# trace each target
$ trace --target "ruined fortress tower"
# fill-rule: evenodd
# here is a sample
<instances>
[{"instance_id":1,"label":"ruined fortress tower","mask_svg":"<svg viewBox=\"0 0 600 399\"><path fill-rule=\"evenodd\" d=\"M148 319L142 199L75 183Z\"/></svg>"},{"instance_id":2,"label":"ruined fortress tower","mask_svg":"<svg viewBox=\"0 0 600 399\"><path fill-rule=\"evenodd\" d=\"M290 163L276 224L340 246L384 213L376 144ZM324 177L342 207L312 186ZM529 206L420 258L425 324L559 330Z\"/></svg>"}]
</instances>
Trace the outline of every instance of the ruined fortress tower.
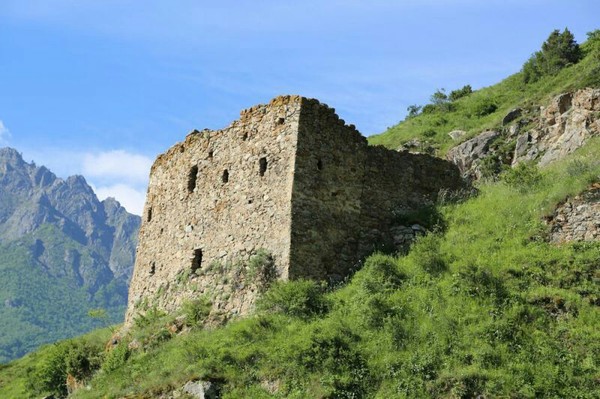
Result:
<instances>
[{"instance_id":1,"label":"ruined fortress tower","mask_svg":"<svg viewBox=\"0 0 600 399\"><path fill-rule=\"evenodd\" d=\"M463 186L458 170L452 163L430 156L403 153L367 145L366 139L351 125L347 125L330 108L316 100L295 96L281 96L266 105L259 105L241 112L241 118L221 131L194 131L159 157L152 166L133 278L130 287L126 325L130 325L136 316L152 308L167 311L174 311L185 301L203 296L210 300L213 314L229 317L249 312L260 289L253 259L257 254L272 267L272 277L285 280L303 278L339 281L359 265L361 259L390 239L395 214L412 212L431 203L442 189L452 190Z\"/></svg>"}]
</instances>

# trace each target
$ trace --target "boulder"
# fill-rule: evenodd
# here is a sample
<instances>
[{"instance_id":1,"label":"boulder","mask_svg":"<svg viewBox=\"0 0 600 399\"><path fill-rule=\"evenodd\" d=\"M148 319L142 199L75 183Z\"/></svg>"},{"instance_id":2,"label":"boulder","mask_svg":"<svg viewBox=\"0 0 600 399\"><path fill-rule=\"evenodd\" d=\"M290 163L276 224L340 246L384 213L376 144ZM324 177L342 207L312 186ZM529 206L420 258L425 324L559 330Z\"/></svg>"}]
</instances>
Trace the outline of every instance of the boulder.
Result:
<instances>
[{"instance_id":1,"label":"boulder","mask_svg":"<svg viewBox=\"0 0 600 399\"><path fill-rule=\"evenodd\" d=\"M505 126L521 116L522 112L522 108L515 108L507 113L507 115L503 118L502 123L503 126Z\"/></svg>"},{"instance_id":2,"label":"boulder","mask_svg":"<svg viewBox=\"0 0 600 399\"><path fill-rule=\"evenodd\" d=\"M474 170L478 165L478 161L488 155L490 146L490 144L501 134L496 131L485 131L479 135L449 150L446 156L447 159L457 165L463 176L472 176L476 174Z\"/></svg>"},{"instance_id":3,"label":"boulder","mask_svg":"<svg viewBox=\"0 0 600 399\"><path fill-rule=\"evenodd\" d=\"M455 141L457 141L463 137L468 133L462 130L454 130L448 133L448 135Z\"/></svg>"},{"instance_id":4,"label":"boulder","mask_svg":"<svg viewBox=\"0 0 600 399\"><path fill-rule=\"evenodd\" d=\"M182 389L183 393L186 393L194 398L201 399L217 399L219 396L219 390L217 384L212 382L199 380L197 381L190 381L185 384Z\"/></svg>"}]
</instances>

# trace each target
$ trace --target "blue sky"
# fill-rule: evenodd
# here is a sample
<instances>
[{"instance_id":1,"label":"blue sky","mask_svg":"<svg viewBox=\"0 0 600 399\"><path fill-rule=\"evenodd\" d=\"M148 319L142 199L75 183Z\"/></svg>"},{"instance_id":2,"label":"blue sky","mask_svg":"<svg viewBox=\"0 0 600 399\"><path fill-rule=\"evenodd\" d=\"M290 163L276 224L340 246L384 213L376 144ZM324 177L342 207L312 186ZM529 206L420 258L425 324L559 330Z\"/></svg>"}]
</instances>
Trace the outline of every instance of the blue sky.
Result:
<instances>
[{"instance_id":1,"label":"blue sky","mask_svg":"<svg viewBox=\"0 0 600 399\"><path fill-rule=\"evenodd\" d=\"M369 1L313 0L298 1L86 0L0 0L0 144L15 147L28 159L47 166L61 177L82 173L101 197L114 196L132 212L141 213L151 160L194 129L220 129L239 116L239 110L268 101L278 94L298 94L319 99L337 109L338 114L366 135L379 133L403 119L409 104L424 104L437 88L455 89L470 83L475 89L490 85L518 71L525 60L538 48L552 30L568 27L582 43L589 31L600 28L600 3L596 0L373 0Z\"/></svg>"}]
</instances>

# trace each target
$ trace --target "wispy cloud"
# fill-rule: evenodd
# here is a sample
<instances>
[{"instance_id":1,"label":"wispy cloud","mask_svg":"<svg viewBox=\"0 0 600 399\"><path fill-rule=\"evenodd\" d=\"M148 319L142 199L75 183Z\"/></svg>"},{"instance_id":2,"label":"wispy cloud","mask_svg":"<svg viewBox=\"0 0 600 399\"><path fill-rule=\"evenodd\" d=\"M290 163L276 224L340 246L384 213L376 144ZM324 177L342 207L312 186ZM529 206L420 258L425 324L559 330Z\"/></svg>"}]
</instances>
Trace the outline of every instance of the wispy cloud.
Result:
<instances>
[{"instance_id":1,"label":"wispy cloud","mask_svg":"<svg viewBox=\"0 0 600 399\"><path fill-rule=\"evenodd\" d=\"M152 160L148 157L143 155L131 153L123 150L114 150L105 152L85 154L83 158L82 173L86 176L97 178L121 181L128 181L134 183L147 182Z\"/></svg>"},{"instance_id":2,"label":"wispy cloud","mask_svg":"<svg viewBox=\"0 0 600 399\"><path fill-rule=\"evenodd\" d=\"M45 166L62 178L75 174L80 174L84 176L100 200L112 197L118 201L131 213L141 215L143 208L152 159L148 156L141 154L119 149L106 151L96 151L88 152L58 148L29 149L25 148L23 151L27 159L34 160L36 164Z\"/></svg>"},{"instance_id":3,"label":"wispy cloud","mask_svg":"<svg viewBox=\"0 0 600 399\"><path fill-rule=\"evenodd\" d=\"M4 124L2 120L0 120L0 145L5 145L7 144L10 137L10 132L6 126Z\"/></svg>"},{"instance_id":4,"label":"wispy cloud","mask_svg":"<svg viewBox=\"0 0 600 399\"><path fill-rule=\"evenodd\" d=\"M138 215L142 214L145 197L145 190L141 189L137 189L127 184L117 184L105 186L100 186L96 187L92 184L94 190L99 199L103 200L109 197L115 198L129 212Z\"/></svg>"}]
</instances>

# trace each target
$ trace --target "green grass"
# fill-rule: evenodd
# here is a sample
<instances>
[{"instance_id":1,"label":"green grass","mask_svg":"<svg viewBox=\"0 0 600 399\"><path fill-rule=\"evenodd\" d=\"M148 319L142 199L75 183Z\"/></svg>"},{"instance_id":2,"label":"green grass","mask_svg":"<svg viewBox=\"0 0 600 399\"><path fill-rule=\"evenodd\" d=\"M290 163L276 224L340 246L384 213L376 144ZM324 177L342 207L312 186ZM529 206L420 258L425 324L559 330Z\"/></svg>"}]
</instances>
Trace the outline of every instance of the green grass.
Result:
<instances>
[{"instance_id":1,"label":"green grass","mask_svg":"<svg viewBox=\"0 0 600 399\"><path fill-rule=\"evenodd\" d=\"M539 172L540 180L530 186L507 178L479 186L479 195L458 204L439 204L438 211L446 226L445 231L421 238L406 256L372 255L347 284L332 290L304 281L276 284L262 297L261 314L212 330L193 329L189 334L172 335L167 328L176 315L157 315L119 344L110 354L102 354L102 367L88 383L90 388L77 391L72 398L156 397L197 378L218 381L223 387L222 398L427 398L468 398L477 396L515 398L597 398L600 393L600 274L600 243L547 244L543 239L546 229L542 221L558 202L585 189L591 182L600 180L600 139L596 139L572 156ZM45 392L26 391L25 369L34 374L48 360L46 348L0 369L0 397L38 397ZM139 349L127 349L132 341ZM277 392L269 392L268 387L277 387Z\"/></svg>"},{"instance_id":2,"label":"green grass","mask_svg":"<svg viewBox=\"0 0 600 399\"><path fill-rule=\"evenodd\" d=\"M381 134L368 137L369 143L373 145L382 145L394 149L414 138L428 141L437 151L440 156L457 144L447 134L454 130L465 130L468 134L461 140L466 140L487 129L499 129L503 118L509 111L517 107L533 111L537 106L546 104L557 94L586 87L600 87L600 45L596 40L586 42L581 46L586 56L579 63L565 68L554 76L546 76L533 84L523 84L522 72L517 73L495 85L477 90L471 94L452 103L453 111L436 111L432 113L423 113L415 117L404 120ZM496 111L486 115L480 115L488 103L495 103Z\"/></svg>"}]
</instances>

